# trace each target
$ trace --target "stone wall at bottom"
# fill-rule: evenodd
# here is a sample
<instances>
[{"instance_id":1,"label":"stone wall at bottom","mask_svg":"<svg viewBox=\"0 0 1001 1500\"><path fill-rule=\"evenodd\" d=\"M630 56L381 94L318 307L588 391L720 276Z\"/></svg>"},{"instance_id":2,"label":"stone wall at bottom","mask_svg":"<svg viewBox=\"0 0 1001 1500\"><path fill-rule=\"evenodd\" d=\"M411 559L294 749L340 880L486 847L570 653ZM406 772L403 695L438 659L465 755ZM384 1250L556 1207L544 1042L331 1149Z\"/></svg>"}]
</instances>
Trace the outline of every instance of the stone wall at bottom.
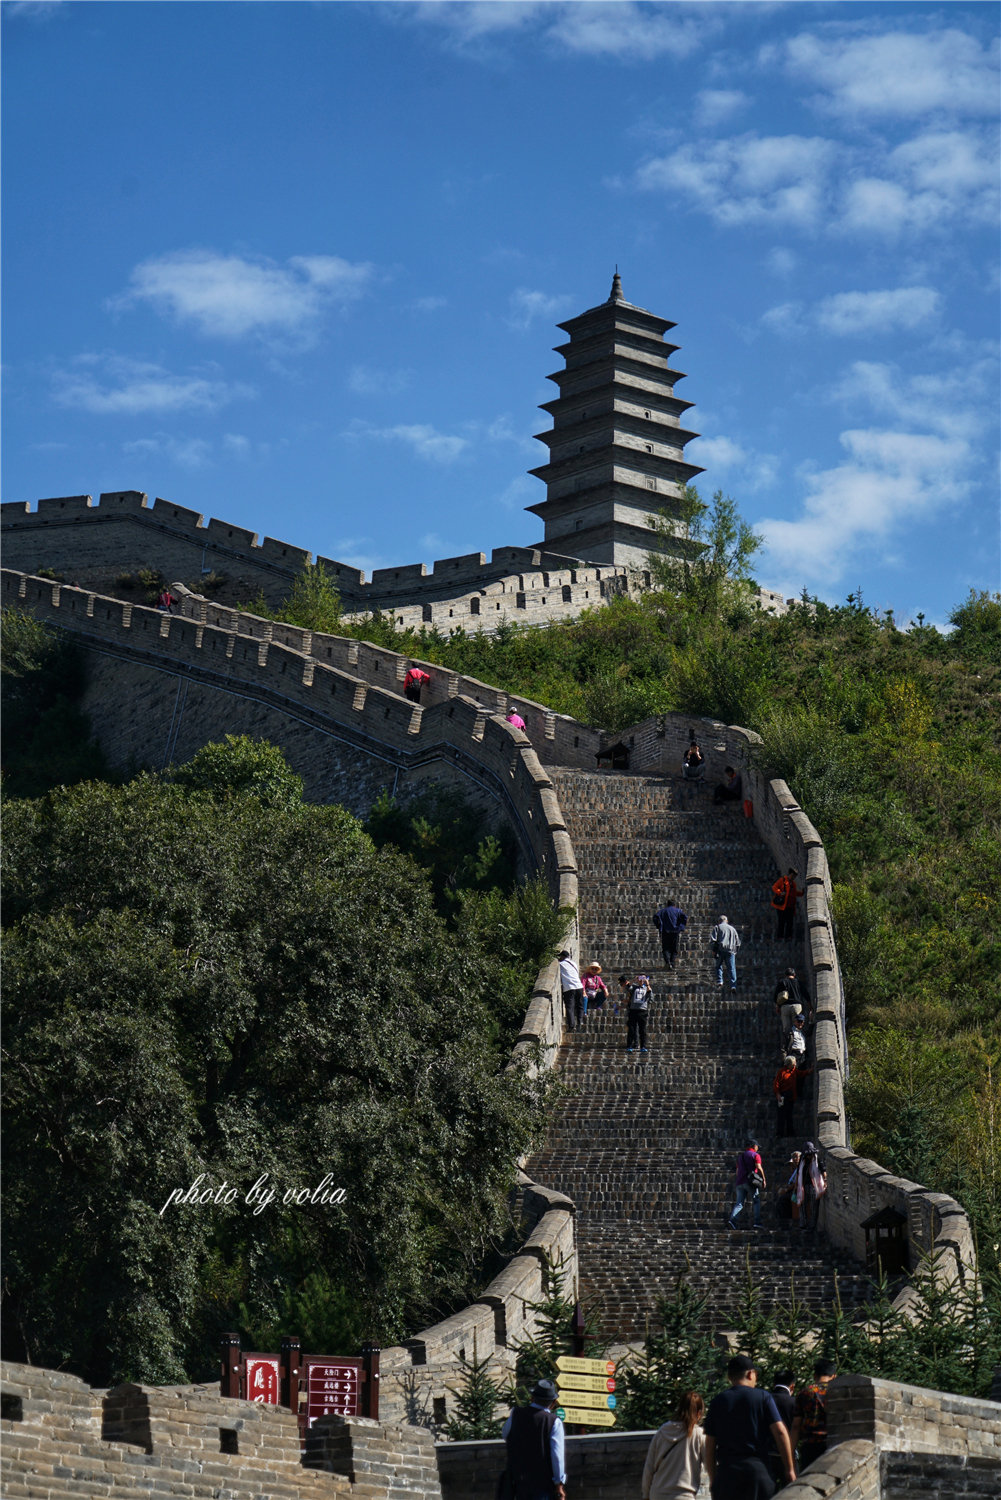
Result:
<instances>
[{"instance_id":1,"label":"stone wall at bottom","mask_svg":"<svg viewBox=\"0 0 1001 1500\"><path fill-rule=\"evenodd\" d=\"M566 1438L567 1493L571 1500L639 1500L643 1467L653 1432L604 1433ZM506 1465L505 1446L501 1440L494 1441L438 1444L436 1448L443 1500L494 1500L498 1480Z\"/></svg>"}]
</instances>

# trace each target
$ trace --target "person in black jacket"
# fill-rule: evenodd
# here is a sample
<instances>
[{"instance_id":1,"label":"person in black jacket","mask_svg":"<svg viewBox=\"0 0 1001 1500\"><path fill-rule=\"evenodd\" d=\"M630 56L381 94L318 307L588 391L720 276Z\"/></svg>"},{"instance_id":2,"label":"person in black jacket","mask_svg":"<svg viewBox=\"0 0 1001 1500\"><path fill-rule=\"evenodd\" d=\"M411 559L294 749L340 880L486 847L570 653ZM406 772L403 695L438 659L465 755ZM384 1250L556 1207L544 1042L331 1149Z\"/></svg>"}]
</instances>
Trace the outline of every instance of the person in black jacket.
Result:
<instances>
[{"instance_id":1,"label":"person in black jacket","mask_svg":"<svg viewBox=\"0 0 1001 1500\"><path fill-rule=\"evenodd\" d=\"M554 1414L558 1399L556 1388L550 1380L539 1380L533 1390L529 1407L513 1407L502 1430L507 1452L508 1471L515 1500L565 1500L565 1440L563 1422Z\"/></svg>"}]
</instances>

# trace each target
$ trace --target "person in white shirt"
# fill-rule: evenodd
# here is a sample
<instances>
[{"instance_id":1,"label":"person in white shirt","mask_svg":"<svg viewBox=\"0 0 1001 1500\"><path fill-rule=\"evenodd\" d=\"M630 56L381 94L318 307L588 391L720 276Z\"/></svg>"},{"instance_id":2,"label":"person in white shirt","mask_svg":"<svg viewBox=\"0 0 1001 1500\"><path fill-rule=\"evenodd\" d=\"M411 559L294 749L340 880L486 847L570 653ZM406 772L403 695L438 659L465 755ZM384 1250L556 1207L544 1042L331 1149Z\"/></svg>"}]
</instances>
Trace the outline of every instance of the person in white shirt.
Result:
<instances>
[{"instance_id":1,"label":"person in white shirt","mask_svg":"<svg viewBox=\"0 0 1001 1500\"><path fill-rule=\"evenodd\" d=\"M543 1379L538 1381L532 1392L530 1406L513 1408L501 1431L506 1446L508 1469L516 1500L565 1500L565 1438L563 1422L554 1415L558 1400L557 1389L551 1381Z\"/></svg>"},{"instance_id":2,"label":"person in white shirt","mask_svg":"<svg viewBox=\"0 0 1001 1500\"><path fill-rule=\"evenodd\" d=\"M705 1434L700 1423L705 1411L704 1399L696 1392L689 1391L680 1400L674 1418L661 1426L655 1434L647 1454L642 1479L642 1500L691 1500L699 1491L705 1452Z\"/></svg>"},{"instance_id":3,"label":"person in white shirt","mask_svg":"<svg viewBox=\"0 0 1001 1500\"><path fill-rule=\"evenodd\" d=\"M568 950L563 950L559 956L560 977L568 1031L572 1032L582 1024L584 1012L583 1007L584 989L577 965L572 959Z\"/></svg>"}]
</instances>

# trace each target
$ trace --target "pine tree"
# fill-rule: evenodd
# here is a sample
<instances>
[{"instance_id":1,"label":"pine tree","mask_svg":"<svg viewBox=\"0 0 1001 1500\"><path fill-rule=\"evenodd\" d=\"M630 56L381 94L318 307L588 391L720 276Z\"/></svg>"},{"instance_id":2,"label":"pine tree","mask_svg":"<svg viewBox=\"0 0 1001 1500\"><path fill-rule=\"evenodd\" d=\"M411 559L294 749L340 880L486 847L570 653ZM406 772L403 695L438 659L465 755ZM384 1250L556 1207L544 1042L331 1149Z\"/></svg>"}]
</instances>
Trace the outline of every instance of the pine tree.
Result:
<instances>
[{"instance_id":1,"label":"pine tree","mask_svg":"<svg viewBox=\"0 0 1001 1500\"><path fill-rule=\"evenodd\" d=\"M583 1350L575 1350L572 1323L577 1303L568 1293L569 1271L565 1269L562 1257L557 1263L547 1256L542 1262L542 1298L537 1302L526 1302L526 1311L535 1313L536 1333L516 1343L515 1395L520 1405L526 1403L536 1382L543 1378L558 1383L559 1373L557 1362L560 1356L580 1352L586 1357L600 1357L608 1346L600 1331L600 1314L596 1308L584 1307Z\"/></svg>"},{"instance_id":2,"label":"pine tree","mask_svg":"<svg viewBox=\"0 0 1001 1500\"><path fill-rule=\"evenodd\" d=\"M695 1389L708 1401L725 1383L723 1368L725 1357L704 1327L709 1298L696 1292L689 1284L687 1270L677 1274L672 1292L657 1300L655 1329L648 1327L642 1355L632 1357L617 1374L616 1426L630 1430L655 1428L670 1417L684 1392Z\"/></svg>"},{"instance_id":3,"label":"pine tree","mask_svg":"<svg viewBox=\"0 0 1001 1500\"><path fill-rule=\"evenodd\" d=\"M732 1308L737 1338L737 1351L751 1359L756 1365L768 1356L776 1325L775 1313L771 1308L766 1309L761 1284L755 1282L751 1270L749 1249L745 1254L745 1265L743 1282L736 1301Z\"/></svg>"},{"instance_id":4,"label":"pine tree","mask_svg":"<svg viewBox=\"0 0 1001 1500\"><path fill-rule=\"evenodd\" d=\"M449 1441L467 1441L500 1437L503 1421L495 1415L497 1406L507 1405L507 1388L489 1373L490 1357L478 1358L476 1336L474 1331L472 1360L460 1355L461 1381L459 1387L447 1387L455 1397L453 1417L445 1424L444 1431Z\"/></svg>"}]
</instances>

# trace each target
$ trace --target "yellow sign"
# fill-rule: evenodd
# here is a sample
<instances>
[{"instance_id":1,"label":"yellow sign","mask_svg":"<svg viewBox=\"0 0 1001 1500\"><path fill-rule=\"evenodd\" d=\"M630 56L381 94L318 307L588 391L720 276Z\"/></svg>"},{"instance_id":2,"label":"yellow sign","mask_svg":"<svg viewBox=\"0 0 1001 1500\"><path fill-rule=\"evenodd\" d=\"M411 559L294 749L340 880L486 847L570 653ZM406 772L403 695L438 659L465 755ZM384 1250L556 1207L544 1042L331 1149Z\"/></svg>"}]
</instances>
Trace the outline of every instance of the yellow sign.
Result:
<instances>
[{"instance_id":1,"label":"yellow sign","mask_svg":"<svg viewBox=\"0 0 1001 1500\"><path fill-rule=\"evenodd\" d=\"M604 1427L612 1427L615 1422L615 1414L611 1411L606 1410L602 1411L566 1407L558 1409L558 1414L564 1422L585 1425Z\"/></svg>"},{"instance_id":2,"label":"yellow sign","mask_svg":"<svg viewBox=\"0 0 1001 1500\"><path fill-rule=\"evenodd\" d=\"M586 1375L561 1372L558 1383L560 1391L567 1390L602 1391L609 1393L615 1390L616 1383L613 1377L601 1375Z\"/></svg>"},{"instance_id":3,"label":"yellow sign","mask_svg":"<svg viewBox=\"0 0 1001 1500\"><path fill-rule=\"evenodd\" d=\"M557 1360L557 1366L560 1371L580 1374L614 1376L616 1366L614 1361L570 1356L560 1356Z\"/></svg>"},{"instance_id":4,"label":"yellow sign","mask_svg":"<svg viewBox=\"0 0 1001 1500\"><path fill-rule=\"evenodd\" d=\"M572 1390L568 1395L568 1400L576 1407L615 1409L616 1397L607 1393L599 1393L591 1391ZM561 1404L563 1404L561 1391Z\"/></svg>"}]
</instances>

